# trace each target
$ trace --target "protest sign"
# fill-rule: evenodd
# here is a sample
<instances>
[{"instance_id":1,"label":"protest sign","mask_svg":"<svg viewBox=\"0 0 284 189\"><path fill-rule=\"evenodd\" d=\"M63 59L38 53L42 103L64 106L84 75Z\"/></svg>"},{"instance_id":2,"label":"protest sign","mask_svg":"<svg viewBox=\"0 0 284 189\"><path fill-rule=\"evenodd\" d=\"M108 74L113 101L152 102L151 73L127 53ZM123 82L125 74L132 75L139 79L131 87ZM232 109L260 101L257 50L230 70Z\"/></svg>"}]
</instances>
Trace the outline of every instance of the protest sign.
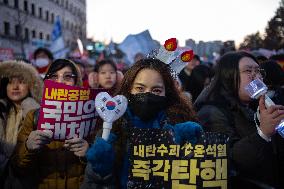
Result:
<instances>
[{"instance_id":1,"label":"protest sign","mask_svg":"<svg viewBox=\"0 0 284 189\"><path fill-rule=\"evenodd\" d=\"M129 133L130 139L130 167L128 181L128 188L176 188L180 189L211 188L216 188L225 189L228 185L228 179L227 144L228 138L226 135L217 133L204 133L197 144L186 143L181 146L173 142L173 135L169 130L155 129L144 129L132 128Z\"/></svg>"},{"instance_id":2,"label":"protest sign","mask_svg":"<svg viewBox=\"0 0 284 189\"><path fill-rule=\"evenodd\" d=\"M39 116L38 126L37 130L47 130L52 131L54 140L61 140L70 139L74 137L85 138L95 129L97 121L98 115L95 108L95 98L98 93L106 90L101 89L95 89L83 88L75 86L70 86L48 80L45 80L44 85L44 89Z\"/></svg>"}]
</instances>

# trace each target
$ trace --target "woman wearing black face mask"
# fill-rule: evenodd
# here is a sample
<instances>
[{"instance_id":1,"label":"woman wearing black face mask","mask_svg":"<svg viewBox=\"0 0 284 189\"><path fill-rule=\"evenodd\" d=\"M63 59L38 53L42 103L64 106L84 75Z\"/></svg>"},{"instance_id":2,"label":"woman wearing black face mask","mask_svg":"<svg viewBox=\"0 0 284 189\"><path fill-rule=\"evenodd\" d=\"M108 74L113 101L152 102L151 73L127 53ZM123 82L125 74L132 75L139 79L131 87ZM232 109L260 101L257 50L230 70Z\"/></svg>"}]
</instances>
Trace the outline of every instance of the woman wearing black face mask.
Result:
<instances>
[{"instance_id":1,"label":"woman wearing black face mask","mask_svg":"<svg viewBox=\"0 0 284 189\"><path fill-rule=\"evenodd\" d=\"M153 128L172 129L175 136L175 143L182 144L188 141L194 143L200 135L202 130L200 125L191 121L197 121L190 104L183 100L175 86L174 81L171 75L169 67L158 59L142 59L133 65L126 73L121 85L121 87L117 94L121 94L127 97L129 103L128 108L124 116L114 123L111 135L109 140L105 141L100 137L97 138L94 144L87 153L87 158L89 163L86 169L85 178L82 189L98 187L102 185L107 188L126 188L129 164L128 159L128 150L127 145L128 141L127 132L129 127L144 128Z\"/></svg>"}]
</instances>

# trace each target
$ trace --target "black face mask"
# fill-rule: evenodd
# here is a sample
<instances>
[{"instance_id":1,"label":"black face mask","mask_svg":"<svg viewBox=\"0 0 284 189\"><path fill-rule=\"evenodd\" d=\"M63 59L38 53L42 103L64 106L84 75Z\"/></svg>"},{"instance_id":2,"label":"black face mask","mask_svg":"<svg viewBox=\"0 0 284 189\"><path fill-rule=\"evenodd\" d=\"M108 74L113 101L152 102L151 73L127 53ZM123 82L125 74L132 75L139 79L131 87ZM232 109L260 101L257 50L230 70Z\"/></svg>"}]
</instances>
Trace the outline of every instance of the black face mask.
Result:
<instances>
[{"instance_id":1,"label":"black face mask","mask_svg":"<svg viewBox=\"0 0 284 189\"><path fill-rule=\"evenodd\" d=\"M131 94L129 100L129 106L131 111L143 121L147 122L148 121L152 120L157 116L159 112L167 107L167 101L165 96L161 96L155 95L149 92L145 93Z\"/></svg>"}]
</instances>

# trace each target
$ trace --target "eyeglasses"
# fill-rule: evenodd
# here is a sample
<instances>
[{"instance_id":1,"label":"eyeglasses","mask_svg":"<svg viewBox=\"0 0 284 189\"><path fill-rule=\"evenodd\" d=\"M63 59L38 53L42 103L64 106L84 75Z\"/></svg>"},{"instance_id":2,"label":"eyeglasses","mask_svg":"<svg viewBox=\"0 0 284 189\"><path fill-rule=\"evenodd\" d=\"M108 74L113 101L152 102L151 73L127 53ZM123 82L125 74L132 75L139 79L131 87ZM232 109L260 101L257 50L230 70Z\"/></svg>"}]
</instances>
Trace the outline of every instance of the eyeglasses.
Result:
<instances>
[{"instance_id":1,"label":"eyeglasses","mask_svg":"<svg viewBox=\"0 0 284 189\"><path fill-rule=\"evenodd\" d=\"M48 73L47 78L51 80L56 81L61 77L63 78L63 80L68 82L69 81L74 81L74 80L76 77L76 75L71 73L64 73L63 75L51 74L49 75Z\"/></svg>"},{"instance_id":2,"label":"eyeglasses","mask_svg":"<svg viewBox=\"0 0 284 189\"><path fill-rule=\"evenodd\" d=\"M242 71L240 71L240 73L244 73L248 75L250 78L253 74L253 73L257 76L259 76L263 78L266 76L266 73L264 69L256 68L248 68Z\"/></svg>"}]
</instances>

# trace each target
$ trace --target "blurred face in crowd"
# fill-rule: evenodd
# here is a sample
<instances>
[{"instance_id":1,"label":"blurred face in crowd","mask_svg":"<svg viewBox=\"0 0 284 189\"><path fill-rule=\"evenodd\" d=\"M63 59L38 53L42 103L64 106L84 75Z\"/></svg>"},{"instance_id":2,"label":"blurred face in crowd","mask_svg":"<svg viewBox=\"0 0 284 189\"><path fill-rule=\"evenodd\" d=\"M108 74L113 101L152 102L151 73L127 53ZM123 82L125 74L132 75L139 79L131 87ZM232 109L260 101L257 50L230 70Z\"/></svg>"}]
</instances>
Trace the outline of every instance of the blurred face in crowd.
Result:
<instances>
[{"instance_id":1,"label":"blurred face in crowd","mask_svg":"<svg viewBox=\"0 0 284 189\"><path fill-rule=\"evenodd\" d=\"M250 82L258 78L262 79L262 71L257 63L252 59L248 57L243 57L239 62L240 81L239 96L240 100L245 103L247 103L251 100L250 97L246 91L245 88Z\"/></svg>"},{"instance_id":2,"label":"blurred face in crowd","mask_svg":"<svg viewBox=\"0 0 284 189\"><path fill-rule=\"evenodd\" d=\"M51 63L51 61L46 53L42 52L40 52L35 58L35 65L40 68L46 67L47 65Z\"/></svg>"},{"instance_id":3,"label":"blurred face in crowd","mask_svg":"<svg viewBox=\"0 0 284 189\"><path fill-rule=\"evenodd\" d=\"M67 66L57 71L53 74L52 74L47 78L49 79L59 83L62 83L68 85L73 86L75 85L75 81L76 75L72 73L72 69L68 66Z\"/></svg>"},{"instance_id":4,"label":"blurred face in crowd","mask_svg":"<svg viewBox=\"0 0 284 189\"><path fill-rule=\"evenodd\" d=\"M98 82L101 87L106 89L110 89L116 84L117 78L117 73L113 66L109 64L105 64L99 68L97 76L98 76Z\"/></svg>"},{"instance_id":5,"label":"blurred face in crowd","mask_svg":"<svg viewBox=\"0 0 284 189\"><path fill-rule=\"evenodd\" d=\"M28 84L22 79L18 78L15 77L15 78L10 79L8 84L7 87L7 95L10 100L17 104L20 104L24 98L28 96L29 90Z\"/></svg>"},{"instance_id":6,"label":"blurred face in crowd","mask_svg":"<svg viewBox=\"0 0 284 189\"><path fill-rule=\"evenodd\" d=\"M164 82L162 77L157 71L150 69L144 69L139 72L138 73L133 83L131 91L131 94L143 93L150 92L156 95L161 96L165 96L165 87Z\"/></svg>"},{"instance_id":7,"label":"blurred face in crowd","mask_svg":"<svg viewBox=\"0 0 284 189\"><path fill-rule=\"evenodd\" d=\"M200 64L200 61L195 58L194 58L189 62L188 63L186 67L188 71L189 70L192 71L194 67L195 67Z\"/></svg>"}]
</instances>

